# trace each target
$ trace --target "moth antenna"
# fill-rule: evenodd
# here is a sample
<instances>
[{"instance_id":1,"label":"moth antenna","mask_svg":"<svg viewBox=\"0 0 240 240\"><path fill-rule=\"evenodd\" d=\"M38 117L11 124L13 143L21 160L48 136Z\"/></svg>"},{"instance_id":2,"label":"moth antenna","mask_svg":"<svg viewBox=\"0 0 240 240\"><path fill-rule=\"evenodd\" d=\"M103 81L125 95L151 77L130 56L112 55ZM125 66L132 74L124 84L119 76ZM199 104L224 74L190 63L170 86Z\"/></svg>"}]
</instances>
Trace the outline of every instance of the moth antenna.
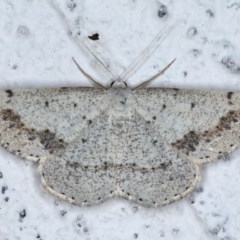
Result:
<instances>
[{"instance_id":1,"label":"moth antenna","mask_svg":"<svg viewBox=\"0 0 240 240\"><path fill-rule=\"evenodd\" d=\"M122 74L120 77L123 81L130 77L133 73L135 71L142 65L144 64L149 57L150 55L158 46L165 38L169 32L170 33L173 30L175 26L171 25L170 26L166 26L166 27L160 30L160 31L150 43L134 61L129 66Z\"/></svg>"},{"instance_id":2,"label":"moth antenna","mask_svg":"<svg viewBox=\"0 0 240 240\"><path fill-rule=\"evenodd\" d=\"M155 75L149 79L148 79L144 81L139 85L132 89L134 90L142 88L149 84L149 83L165 73L166 70L175 62L176 58L172 60L165 68Z\"/></svg>"},{"instance_id":3,"label":"moth antenna","mask_svg":"<svg viewBox=\"0 0 240 240\"><path fill-rule=\"evenodd\" d=\"M80 47L84 46L86 51L88 52L96 59L100 66L106 73L110 78L115 79L115 75L111 72L109 68L107 68L101 60L97 56L87 45L79 36L75 36L71 35L71 40L73 40L75 44L79 45L77 46L82 45ZM49 0L50 5L55 9L58 14L60 18L60 19L66 27L66 30L72 33L69 21L61 10L56 4ZM80 42L82 44L79 44L79 41L76 40L80 40Z\"/></svg>"},{"instance_id":4,"label":"moth antenna","mask_svg":"<svg viewBox=\"0 0 240 240\"><path fill-rule=\"evenodd\" d=\"M100 65L103 70L108 74L110 78L115 79L116 77L105 65L100 59L87 45L87 44L84 43L84 40L83 42L80 38L80 40L82 44L92 55L97 61Z\"/></svg>"},{"instance_id":5,"label":"moth antenna","mask_svg":"<svg viewBox=\"0 0 240 240\"><path fill-rule=\"evenodd\" d=\"M88 79L95 85L100 88L106 90L106 89L103 85L98 82L90 75L83 70L73 57L72 58L73 62L75 63L77 67L82 73L82 74L86 76L87 78Z\"/></svg>"}]
</instances>

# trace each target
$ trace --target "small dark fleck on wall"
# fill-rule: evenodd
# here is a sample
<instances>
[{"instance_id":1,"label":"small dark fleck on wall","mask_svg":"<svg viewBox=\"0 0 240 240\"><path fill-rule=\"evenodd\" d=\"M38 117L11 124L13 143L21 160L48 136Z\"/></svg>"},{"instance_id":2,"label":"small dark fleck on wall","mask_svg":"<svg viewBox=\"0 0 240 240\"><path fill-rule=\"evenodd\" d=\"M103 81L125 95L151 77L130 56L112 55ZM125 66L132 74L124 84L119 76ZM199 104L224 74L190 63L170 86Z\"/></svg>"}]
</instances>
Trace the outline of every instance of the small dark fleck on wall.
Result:
<instances>
[{"instance_id":1,"label":"small dark fleck on wall","mask_svg":"<svg viewBox=\"0 0 240 240\"><path fill-rule=\"evenodd\" d=\"M134 233L133 238L136 239L137 239L139 235L136 233Z\"/></svg>"},{"instance_id":2,"label":"small dark fleck on wall","mask_svg":"<svg viewBox=\"0 0 240 240\"><path fill-rule=\"evenodd\" d=\"M3 178L3 175L1 171L0 174L0 179Z\"/></svg>"},{"instance_id":3,"label":"small dark fleck on wall","mask_svg":"<svg viewBox=\"0 0 240 240\"><path fill-rule=\"evenodd\" d=\"M189 200L191 204L194 204L195 202L195 200L193 196L190 196Z\"/></svg>"},{"instance_id":4,"label":"small dark fleck on wall","mask_svg":"<svg viewBox=\"0 0 240 240\"><path fill-rule=\"evenodd\" d=\"M25 25L20 25L17 29L17 35L20 37L28 37L30 35L30 31L29 31L28 27L24 26Z\"/></svg>"},{"instance_id":5,"label":"small dark fleck on wall","mask_svg":"<svg viewBox=\"0 0 240 240\"><path fill-rule=\"evenodd\" d=\"M211 9L207 9L206 12L209 17L214 17L214 13Z\"/></svg>"},{"instance_id":6,"label":"small dark fleck on wall","mask_svg":"<svg viewBox=\"0 0 240 240\"><path fill-rule=\"evenodd\" d=\"M67 4L67 6L71 12L73 12L77 6L77 4L73 1L75 0L69 0Z\"/></svg>"},{"instance_id":7,"label":"small dark fleck on wall","mask_svg":"<svg viewBox=\"0 0 240 240\"><path fill-rule=\"evenodd\" d=\"M21 220L25 218L26 216L26 210L24 208L21 212L20 210L19 216Z\"/></svg>"},{"instance_id":8,"label":"small dark fleck on wall","mask_svg":"<svg viewBox=\"0 0 240 240\"><path fill-rule=\"evenodd\" d=\"M221 61L221 62L226 68L235 73L240 73L240 63L237 63L235 59L232 58L234 57L228 56L224 57L223 57Z\"/></svg>"},{"instance_id":9,"label":"small dark fleck on wall","mask_svg":"<svg viewBox=\"0 0 240 240\"><path fill-rule=\"evenodd\" d=\"M230 8L234 8L237 12L240 8L240 3L236 1L232 3L227 6L227 8L232 9Z\"/></svg>"},{"instance_id":10,"label":"small dark fleck on wall","mask_svg":"<svg viewBox=\"0 0 240 240\"><path fill-rule=\"evenodd\" d=\"M18 66L15 64L12 66L12 69L16 70Z\"/></svg>"},{"instance_id":11,"label":"small dark fleck on wall","mask_svg":"<svg viewBox=\"0 0 240 240\"><path fill-rule=\"evenodd\" d=\"M193 56L196 57L200 55L201 53L202 52L198 49L192 49Z\"/></svg>"},{"instance_id":12,"label":"small dark fleck on wall","mask_svg":"<svg viewBox=\"0 0 240 240\"><path fill-rule=\"evenodd\" d=\"M195 103L191 103L191 108L192 110L195 106Z\"/></svg>"},{"instance_id":13,"label":"small dark fleck on wall","mask_svg":"<svg viewBox=\"0 0 240 240\"><path fill-rule=\"evenodd\" d=\"M66 210L61 210L60 214L62 215L60 216L64 216L68 213L67 212Z\"/></svg>"},{"instance_id":14,"label":"small dark fleck on wall","mask_svg":"<svg viewBox=\"0 0 240 240\"><path fill-rule=\"evenodd\" d=\"M6 194L4 193L8 190L8 186L4 185L3 187L2 185L1 193L4 194Z\"/></svg>"},{"instance_id":15,"label":"small dark fleck on wall","mask_svg":"<svg viewBox=\"0 0 240 240\"><path fill-rule=\"evenodd\" d=\"M180 229L178 228L173 228L172 231L173 235L177 235L179 233Z\"/></svg>"},{"instance_id":16,"label":"small dark fleck on wall","mask_svg":"<svg viewBox=\"0 0 240 240\"><path fill-rule=\"evenodd\" d=\"M230 158L230 154L227 152L219 152L218 159L219 160L228 161L232 158Z\"/></svg>"},{"instance_id":17,"label":"small dark fleck on wall","mask_svg":"<svg viewBox=\"0 0 240 240\"><path fill-rule=\"evenodd\" d=\"M90 39L94 41L99 40L99 34L97 33L95 33L87 37Z\"/></svg>"},{"instance_id":18,"label":"small dark fleck on wall","mask_svg":"<svg viewBox=\"0 0 240 240\"><path fill-rule=\"evenodd\" d=\"M203 192L204 188L203 190L203 187L199 186L201 187L197 187L195 191L199 193Z\"/></svg>"},{"instance_id":19,"label":"small dark fleck on wall","mask_svg":"<svg viewBox=\"0 0 240 240\"><path fill-rule=\"evenodd\" d=\"M40 234L37 234L36 237L37 239L41 239L41 238Z\"/></svg>"},{"instance_id":20,"label":"small dark fleck on wall","mask_svg":"<svg viewBox=\"0 0 240 240\"><path fill-rule=\"evenodd\" d=\"M9 197L5 197L4 200L6 202L10 201L9 200Z\"/></svg>"},{"instance_id":21,"label":"small dark fleck on wall","mask_svg":"<svg viewBox=\"0 0 240 240\"><path fill-rule=\"evenodd\" d=\"M159 18L162 18L168 15L168 10L166 5L162 4L160 4L157 15L158 15Z\"/></svg>"},{"instance_id":22,"label":"small dark fleck on wall","mask_svg":"<svg viewBox=\"0 0 240 240\"><path fill-rule=\"evenodd\" d=\"M198 33L197 28L196 27L192 27L188 29L187 34L189 37L193 37L197 35Z\"/></svg>"},{"instance_id":23,"label":"small dark fleck on wall","mask_svg":"<svg viewBox=\"0 0 240 240\"><path fill-rule=\"evenodd\" d=\"M48 107L49 106L49 102L47 101L45 101L45 107Z\"/></svg>"}]
</instances>

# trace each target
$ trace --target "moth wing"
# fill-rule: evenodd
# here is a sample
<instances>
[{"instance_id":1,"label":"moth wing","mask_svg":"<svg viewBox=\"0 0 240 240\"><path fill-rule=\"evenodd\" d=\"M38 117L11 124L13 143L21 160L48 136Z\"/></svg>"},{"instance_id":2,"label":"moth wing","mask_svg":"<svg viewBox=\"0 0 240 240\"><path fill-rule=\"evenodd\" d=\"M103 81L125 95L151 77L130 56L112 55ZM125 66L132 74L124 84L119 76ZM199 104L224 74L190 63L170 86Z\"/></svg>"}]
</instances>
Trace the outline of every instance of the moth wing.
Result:
<instances>
[{"instance_id":1,"label":"moth wing","mask_svg":"<svg viewBox=\"0 0 240 240\"><path fill-rule=\"evenodd\" d=\"M208 90L200 90L162 89L145 89L134 92L136 100L137 108L142 117L158 128L162 136L175 150L184 155L189 159L198 163L204 163L225 157L231 152L239 146L240 128L240 93Z\"/></svg>"},{"instance_id":2,"label":"moth wing","mask_svg":"<svg viewBox=\"0 0 240 240\"><path fill-rule=\"evenodd\" d=\"M102 114L94 120L89 128L84 129L81 133L81 135L68 144L64 152L59 152L59 154L53 155L40 162L40 172L42 176L42 182L46 189L55 195L65 200L67 200L75 204L83 206L96 204L104 201L114 196L114 192L116 185L116 172L113 164L114 158L113 151L109 137L109 130L108 115Z\"/></svg>"},{"instance_id":3,"label":"moth wing","mask_svg":"<svg viewBox=\"0 0 240 240\"><path fill-rule=\"evenodd\" d=\"M89 127L93 119L97 117L106 105L106 96L105 92L97 89L89 88L61 88L57 89L21 89L0 91L0 137L1 145L10 152L22 158L33 161L37 161L62 149L66 148L69 142L76 138L83 129Z\"/></svg>"},{"instance_id":4,"label":"moth wing","mask_svg":"<svg viewBox=\"0 0 240 240\"><path fill-rule=\"evenodd\" d=\"M184 197L194 189L199 179L199 169L198 165L185 159L182 159L162 137L160 131L153 125L136 113L134 117L129 122L127 119L125 123L121 122L124 127L123 127L114 131L118 131L115 136L118 136L118 155L116 168L117 174L116 173L117 183L115 193L117 195L128 199L148 207L159 207L168 204Z\"/></svg>"}]
</instances>

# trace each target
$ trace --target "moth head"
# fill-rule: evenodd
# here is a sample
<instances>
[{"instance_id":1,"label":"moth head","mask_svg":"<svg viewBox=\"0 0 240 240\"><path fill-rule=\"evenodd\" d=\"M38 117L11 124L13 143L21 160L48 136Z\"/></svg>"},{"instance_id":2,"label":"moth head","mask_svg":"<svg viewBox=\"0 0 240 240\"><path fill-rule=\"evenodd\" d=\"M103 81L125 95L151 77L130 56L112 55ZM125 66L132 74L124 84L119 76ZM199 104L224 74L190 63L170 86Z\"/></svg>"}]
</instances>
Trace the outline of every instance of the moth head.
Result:
<instances>
[{"instance_id":1,"label":"moth head","mask_svg":"<svg viewBox=\"0 0 240 240\"><path fill-rule=\"evenodd\" d=\"M122 81L118 80L120 81L118 81L115 80L111 82L110 87L111 88L120 88L124 89L128 87L126 82Z\"/></svg>"}]
</instances>

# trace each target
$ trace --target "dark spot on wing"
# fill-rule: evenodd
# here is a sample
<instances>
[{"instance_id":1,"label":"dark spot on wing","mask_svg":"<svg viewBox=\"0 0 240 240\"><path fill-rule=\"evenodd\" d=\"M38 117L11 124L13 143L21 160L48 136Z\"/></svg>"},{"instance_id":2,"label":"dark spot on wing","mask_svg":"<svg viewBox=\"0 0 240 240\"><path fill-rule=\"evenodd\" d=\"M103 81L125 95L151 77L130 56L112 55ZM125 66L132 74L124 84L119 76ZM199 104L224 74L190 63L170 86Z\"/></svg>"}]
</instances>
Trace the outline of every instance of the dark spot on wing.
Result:
<instances>
[{"instance_id":1,"label":"dark spot on wing","mask_svg":"<svg viewBox=\"0 0 240 240\"><path fill-rule=\"evenodd\" d=\"M153 145L156 145L158 141L158 139L157 141L156 139L152 141Z\"/></svg>"},{"instance_id":2,"label":"dark spot on wing","mask_svg":"<svg viewBox=\"0 0 240 240\"><path fill-rule=\"evenodd\" d=\"M7 121L15 122L19 122L21 118L20 115L19 115L15 113L10 109L4 109L0 111L0 115L2 118L2 120Z\"/></svg>"},{"instance_id":3,"label":"dark spot on wing","mask_svg":"<svg viewBox=\"0 0 240 240\"><path fill-rule=\"evenodd\" d=\"M187 153L196 151L196 149L195 147L199 145L200 137L195 131L191 131L187 134L185 134L181 140L178 140L174 143L172 143L172 146L176 147L178 149L185 149Z\"/></svg>"},{"instance_id":4,"label":"dark spot on wing","mask_svg":"<svg viewBox=\"0 0 240 240\"><path fill-rule=\"evenodd\" d=\"M77 106L77 103L74 103L74 108L78 107Z\"/></svg>"},{"instance_id":5,"label":"dark spot on wing","mask_svg":"<svg viewBox=\"0 0 240 240\"><path fill-rule=\"evenodd\" d=\"M92 124L92 120L91 119L87 121L88 125L91 125Z\"/></svg>"},{"instance_id":6,"label":"dark spot on wing","mask_svg":"<svg viewBox=\"0 0 240 240\"><path fill-rule=\"evenodd\" d=\"M239 122L240 118L240 112L238 111L229 111L225 116L221 117L217 125L211 129L207 131L201 132L190 131L189 133L184 135L182 139L177 140L176 142L172 143L172 146L175 147L180 150L181 148L186 154L190 154L188 153L196 151L196 147L200 144L198 143L202 141L209 143L214 139L217 137L221 137L223 131L228 131L232 129L232 124ZM235 145L231 143L230 142L229 146L232 147ZM223 154L219 153L219 157L223 156L221 155ZM205 156L205 158L209 158L209 156Z\"/></svg>"},{"instance_id":7,"label":"dark spot on wing","mask_svg":"<svg viewBox=\"0 0 240 240\"><path fill-rule=\"evenodd\" d=\"M40 131L36 131L35 134L36 134L39 139L40 137L40 142L44 147L47 151L48 149L50 153L56 152L54 151L65 148L66 144L63 140L64 139L58 139L56 136L56 134L47 129L46 130Z\"/></svg>"},{"instance_id":8,"label":"dark spot on wing","mask_svg":"<svg viewBox=\"0 0 240 240\"><path fill-rule=\"evenodd\" d=\"M227 97L230 101L234 93L233 92L229 92L227 93Z\"/></svg>"},{"instance_id":9,"label":"dark spot on wing","mask_svg":"<svg viewBox=\"0 0 240 240\"><path fill-rule=\"evenodd\" d=\"M191 103L191 108L192 110L195 106L195 103Z\"/></svg>"},{"instance_id":10,"label":"dark spot on wing","mask_svg":"<svg viewBox=\"0 0 240 240\"><path fill-rule=\"evenodd\" d=\"M47 101L45 101L45 107L48 107L49 106L49 102Z\"/></svg>"},{"instance_id":11,"label":"dark spot on wing","mask_svg":"<svg viewBox=\"0 0 240 240\"><path fill-rule=\"evenodd\" d=\"M172 88L173 92L174 90L173 95L176 100L177 94L178 96L179 89L177 88Z\"/></svg>"},{"instance_id":12,"label":"dark spot on wing","mask_svg":"<svg viewBox=\"0 0 240 240\"><path fill-rule=\"evenodd\" d=\"M218 126L217 126L219 130L223 129L230 130L231 128L231 123L238 122L239 114L239 112L231 111L225 116L224 116L221 118L220 119Z\"/></svg>"},{"instance_id":13,"label":"dark spot on wing","mask_svg":"<svg viewBox=\"0 0 240 240\"><path fill-rule=\"evenodd\" d=\"M66 143L62 140L64 139L57 139L56 134L47 129L46 130L38 131L34 129L30 128L27 128L23 122L21 122L21 118L19 114L10 109L4 109L0 111L0 118L4 121L8 122L8 127L17 129L19 131L19 135L23 134L27 135L28 139L28 140L33 141L37 139L39 139L41 144L42 144L47 151L48 149L50 153L53 153L55 150L62 149L66 146ZM9 142L7 145L7 142L5 147L9 146ZM20 153L21 151L20 150L16 152Z\"/></svg>"},{"instance_id":14,"label":"dark spot on wing","mask_svg":"<svg viewBox=\"0 0 240 240\"><path fill-rule=\"evenodd\" d=\"M8 90L4 91L9 95L6 96L10 97L14 97L12 96L14 95L12 90Z\"/></svg>"},{"instance_id":15,"label":"dark spot on wing","mask_svg":"<svg viewBox=\"0 0 240 240\"><path fill-rule=\"evenodd\" d=\"M170 160L169 162L165 162L160 164L160 170L161 168L164 172L170 165L171 167L172 163Z\"/></svg>"},{"instance_id":16,"label":"dark spot on wing","mask_svg":"<svg viewBox=\"0 0 240 240\"><path fill-rule=\"evenodd\" d=\"M70 168L75 170L75 171L80 167L80 163L76 162L72 162L68 161L66 163L66 168Z\"/></svg>"}]
</instances>

